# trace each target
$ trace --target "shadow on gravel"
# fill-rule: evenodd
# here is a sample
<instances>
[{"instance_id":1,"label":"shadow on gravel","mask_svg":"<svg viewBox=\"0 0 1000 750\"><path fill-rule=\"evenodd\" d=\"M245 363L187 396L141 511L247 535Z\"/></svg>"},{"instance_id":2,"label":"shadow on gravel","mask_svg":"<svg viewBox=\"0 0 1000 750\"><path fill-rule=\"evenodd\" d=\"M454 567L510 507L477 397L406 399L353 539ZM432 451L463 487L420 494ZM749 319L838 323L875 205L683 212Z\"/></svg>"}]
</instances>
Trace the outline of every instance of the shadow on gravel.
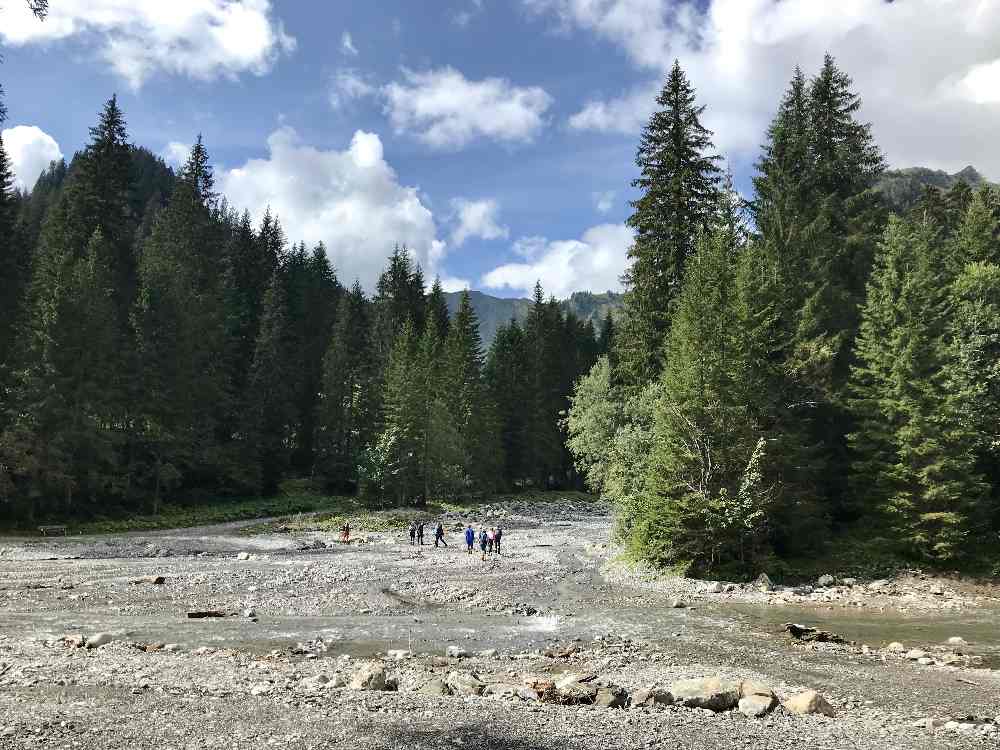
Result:
<instances>
[{"instance_id":1,"label":"shadow on gravel","mask_svg":"<svg viewBox=\"0 0 1000 750\"><path fill-rule=\"evenodd\" d=\"M395 732L391 735L392 747L409 748L475 748L479 750L552 750L553 744L544 740L527 740L514 737L496 722L467 724L444 730L428 730L412 729ZM583 745L574 744L570 745L560 745L561 750L583 750Z\"/></svg>"}]
</instances>

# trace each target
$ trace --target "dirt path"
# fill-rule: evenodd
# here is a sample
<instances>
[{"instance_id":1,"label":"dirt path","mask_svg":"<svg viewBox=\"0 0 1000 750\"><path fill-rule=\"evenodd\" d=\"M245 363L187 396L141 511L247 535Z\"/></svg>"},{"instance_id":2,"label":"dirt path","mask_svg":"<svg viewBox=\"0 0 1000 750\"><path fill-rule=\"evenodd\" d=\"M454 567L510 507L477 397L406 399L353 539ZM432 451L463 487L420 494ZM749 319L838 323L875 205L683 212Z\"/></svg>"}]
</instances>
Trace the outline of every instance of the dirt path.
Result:
<instances>
[{"instance_id":1,"label":"dirt path","mask_svg":"<svg viewBox=\"0 0 1000 750\"><path fill-rule=\"evenodd\" d=\"M982 728L930 730L911 726L917 719L1000 715L999 673L962 666L921 665L883 648L895 638L943 659L936 621L965 632L975 650L983 609L920 610L919 618L873 607L852 616L881 636L856 647L801 646L776 632L780 617L798 613L797 621L823 623L828 616L815 600L803 606L742 589L710 595L702 582L651 581L615 565L608 539L610 519L601 506L553 504L483 508L476 527L506 518L505 554L485 562L461 549L460 518L448 518L449 548L410 546L401 534L369 534L370 543L345 547L323 533L238 535L242 523L176 531L38 541L0 539L0 748L182 748L264 746L299 748L493 747L510 749L623 747L718 748L953 748L996 746L998 736ZM595 675L634 691L689 678L709 676L766 682L782 697L810 687L821 691L837 709L838 717L794 716L780 710L763 719L679 707L614 709L551 704L522 698L430 696L416 690L450 674L475 675L494 690L567 674ZM394 648L413 653L386 665L400 686L396 692L364 692L328 687L354 675L372 656ZM66 647L63 636L91 637L106 632L113 642L95 649ZM185 616L191 610L218 610L229 617L192 620ZM446 658L449 647L469 656Z\"/></svg>"}]
</instances>

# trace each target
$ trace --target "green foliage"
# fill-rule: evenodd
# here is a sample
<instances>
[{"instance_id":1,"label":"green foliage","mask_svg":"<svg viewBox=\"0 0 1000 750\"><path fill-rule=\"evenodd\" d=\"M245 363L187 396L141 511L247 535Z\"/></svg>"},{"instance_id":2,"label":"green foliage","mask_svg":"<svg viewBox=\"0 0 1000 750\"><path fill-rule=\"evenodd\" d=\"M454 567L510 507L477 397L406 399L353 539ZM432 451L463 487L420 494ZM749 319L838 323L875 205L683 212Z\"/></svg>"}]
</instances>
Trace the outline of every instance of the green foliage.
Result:
<instances>
[{"instance_id":1,"label":"green foliage","mask_svg":"<svg viewBox=\"0 0 1000 750\"><path fill-rule=\"evenodd\" d=\"M705 107L696 105L695 92L679 63L675 61L657 101L658 107L643 130L636 158L641 175L632 184L642 192L627 223L636 230L635 242L627 254L632 263L624 275L626 315L617 340L619 379L634 388L639 388L657 376L663 367L662 348L669 329L674 300L679 296L688 258L693 254L697 235L708 227L716 211L721 177L717 162L722 158L713 153L712 134L700 122Z\"/></svg>"}]
</instances>

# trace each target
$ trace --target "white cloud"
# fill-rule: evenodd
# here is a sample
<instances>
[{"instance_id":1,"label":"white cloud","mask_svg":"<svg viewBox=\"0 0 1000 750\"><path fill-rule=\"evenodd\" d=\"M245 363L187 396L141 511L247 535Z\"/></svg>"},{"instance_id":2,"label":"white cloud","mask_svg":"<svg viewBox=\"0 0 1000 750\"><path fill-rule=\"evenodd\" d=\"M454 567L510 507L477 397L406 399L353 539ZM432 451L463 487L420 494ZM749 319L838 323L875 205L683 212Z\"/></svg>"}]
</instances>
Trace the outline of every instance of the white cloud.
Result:
<instances>
[{"instance_id":1,"label":"white cloud","mask_svg":"<svg viewBox=\"0 0 1000 750\"><path fill-rule=\"evenodd\" d=\"M440 278L441 285L444 292L459 292L471 288L470 280L454 277L445 276Z\"/></svg>"},{"instance_id":2,"label":"white cloud","mask_svg":"<svg viewBox=\"0 0 1000 750\"><path fill-rule=\"evenodd\" d=\"M542 238L527 238L515 244L515 251L527 256L527 262L505 264L490 271L482 277L481 284L492 289L510 289L528 296L536 281L540 281L546 293L562 298L582 289L596 291L621 290L620 278L627 266L627 251L633 239L632 231L621 224L603 224L588 229L579 240L547 241Z\"/></svg>"},{"instance_id":3,"label":"white cloud","mask_svg":"<svg viewBox=\"0 0 1000 750\"><path fill-rule=\"evenodd\" d=\"M273 18L270 0L182 0L171 2L160 0L61 0L52 4L45 22L36 21L24 2L11 3L3 11L0 39L11 45L43 43L77 37L96 48L115 73L137 89L156 72L174 73L202 80L236 76L246 72L261 75L269 71L277 58L295 49L295 39L286 34L281 23Z\"/></svg>"},{"instance_id":4,"label":"white cloud","mask_svg":"<svg viewBox=\"0 0 1000 750\"><path fill-rule=\"evenodd\" d=\"M502 141L521 142L532 140L545 124L543 116L552 103L552 97L541 87L518 87L506 79L492 77L477 81L468 80L461 72L450 67L420 72L403 69L403 81L392 82L382 89L390 119L397 133L411 132L424 142L435 148L460 148L476 138L483 137Z\"/></svg>"},{"instance_id":5,"label":"white cloud","mask_svg":"<svg viewBox=\"0 0 1000 750\"><path fill-rule=\"evenodd\" d=\"M3 130L0 136L11 163L15 179L15 187L22 190L32 190L40 174L48 168L50 162L59 160L64 156L54 138L36 126L16 126Z\"/></svg>"},{"instance_id":6,"label":"white cloud","mask_svg":"<svg viewBox=\"0 0 1000 750\"><path fill-rule=\"evenodd\" d=\"M353 42L352 36L348 31L344 31L341 38L341 50L343 54L351 56L357 56L359 53Z\"/></svg>"},{"instance_id":7,"label":"white cloud","mask_svg":"<svg viewBox=\"0 0 1000 750\"><path fill-rule=\"evenodd\" d=\"M483 0L470 0L467 6L456 12L452 17L452 23L460 28L464 28L468 26L474 18L482 12L483 8Z\"/></svg>"},{"instance_id":8,"label":"white cloud","mask_svg":"<svg viewBox=\"0 0 1000 750\"><path fill-rule=\"evenodd\" d=\"M161 153L162 157L167 164L175 168L180 168L186 163L190 155L192 147L190 145L176 141L171 141L166 145Z\"/></svg>"},{"instance_id":9,"label":"white cloud","mask_svg":"<svg viewBox=\"0 0 1000 750\"><path fill-rule=\"evenodd\" d=\"M616 191L607 191L603 192L596 192L592 194L592 196L596 210L600 213L608 213L614 206L616 195Z\"/></svg>"},{"instance_id":10,"label":"white cloud","mask_svg":"<svg viewBox=\"0 0 1000 750\"><path fill-rule=\"evenodd\" d=\"M468 238L475 237L490 240L507 237L509 233L508 227L498 224L499 205L494 199L488 199L472 201L460 198L451 200L451 205L456 225L451 236L452 245L459 248Z\"/></svg>"},{"instance_id":11,"label":"white cloud","mask_svg":"<svg viewBox=\"0 0 1000 750\"><path fill-rule=\"evenodd\" d=\"M334 74L330 94L330 105L335 110L343 109L348 103L364 97L373 96L378 93L378 89L367 81L358 71L351 69L341 69Z\"/></svg>"},{"instance_id":12,"label":"white cloud","mask_svg":"<svg viewBox=\"0 0 1000 750\"><path fill-rule=\"evenodd\" d=\"M620 48L637 69L652 74L649 80L622 95L593 99L569 120L575 129L636 133L654 108L663 72L678 57L707 108L703 122L715 132L716 146L729 153L755 154L796 64L810 74L819 68L824 51L830 51L853 78L864 103L862 117L873 122L874 132L892 165L919 165L955 170L971 162L995 178L1000 176L1000 153L990 147L1000 123L1000 8L995 1L939 0L846 0L840 3L797 0L521 0L529 9L557 20L561 29L584 29Z\"/></svg>"},{"instance_id":13,"label":"white cloud","mask_svg":"<svg viewBox=\"0 0 1000 750\"><path fill-rule=\"evenodd\" d=\"M417 188L400 185L397 175L384 158L381 139L375 134L357 130L346 150L323 150L304 144L293 129L283 126L268 136L269 157L249 160L241 167L224 171L217 177L220 189L234 206L248 207L258 220L268 207L279 217L289 237L311 245L323 240L342 280L348 283L356 277L370 291L395 243L405 244L430 277L439 271L447 247L437 237L432 212L421 202Z\"/></svg>"}]
</instances>

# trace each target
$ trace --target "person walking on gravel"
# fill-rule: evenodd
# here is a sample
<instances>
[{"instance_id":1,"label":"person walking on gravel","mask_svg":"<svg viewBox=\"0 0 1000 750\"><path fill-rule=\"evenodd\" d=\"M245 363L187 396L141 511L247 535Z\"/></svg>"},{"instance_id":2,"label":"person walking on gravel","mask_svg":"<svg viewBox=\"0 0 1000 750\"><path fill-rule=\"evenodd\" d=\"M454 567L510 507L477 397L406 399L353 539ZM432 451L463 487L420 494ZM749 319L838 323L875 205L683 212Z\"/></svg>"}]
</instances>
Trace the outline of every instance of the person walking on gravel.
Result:
<instances>
[{"instance_id":1,"label":"person walking on gravel","mask_svg":"<svg viewBox=\"0 0 1000 750\"><path fill-rule=\"evenodd\" d=\"M448 545L445 539L445 533L443 525L440 521L435 530L435 539L434 544L436 548L439 544L439 541L443 546L447 547Z\"/></svg>"},{"instance_id":2,"label":"person walking on gravel","mask_svg":"<svg viewBox=\"0 0 1000 750\"><path fill-rule=\"evenodd\" d=\"M485 529L481 529L479 535L479 543L482 555L482 560L485 561L487 554L488 538L487 533Z\"/></svg>"},{"instance_id":3,"label":"person walking on gravel","mask_svg":"<svg viewBox=\"0 0 1000 750\"><path fill-rule=\"evenodd\" d=\"M341 540L343 543L348 544L350 543L350 527L349 522L345 522L345 523L342 529Z\"/></svg>"},{"instance_id":4,"label":"person walking on gravel","mask_svg":"<svg viewBox=\"0 0 1000 750\"><path fill-rule=\"evenodd\" d=\"M491 555L494 549L495 535L495 530L491 527L487 535L488 542L488 551Z\"/></svg>"},{"instance_id":5,"label":"person walking on gravel","mask_svg":"<svg viewBox=\"0 0 1000 750\"><path fill-rule=\"evenodd\" d=\"M495 532L494 543L494 548L495 552L499 555L501 552L501 542L503 531L502 526L498 525Z\"/></svg>"},{"instance_id":6,"label":"person walking on gravel","mask_svg":"<svg viewBox=\"0 0 1000 750\"><path fill-rule=\"evenodd\" d=\"M468 554L471 555L473 554L476 536L471 524L467 526L465 533L465 540L468 550Z\"/></svg>"},{"instance_id":7,"label":"person walking on gravel","mask_svg":"<svg viewBox=\"0 0 1000 750\"><path fill-rule=\"evenodd\" d=\"M420 546L424 546L424 529L425 523L421 521L422 522L417 523L416 532L417 540Z\"/></svg>"},{"instance_id":8,"label":"person walking on gravel","mask_svg":"<svg viewBox=\"0 0 1000 750\"><path fill-rule=\"evenodd\" d=\"M409 537L411 545L415 544L416 532L417 527L415 522L411 522L409 529Z\"/></svg>"}]
</instances>

